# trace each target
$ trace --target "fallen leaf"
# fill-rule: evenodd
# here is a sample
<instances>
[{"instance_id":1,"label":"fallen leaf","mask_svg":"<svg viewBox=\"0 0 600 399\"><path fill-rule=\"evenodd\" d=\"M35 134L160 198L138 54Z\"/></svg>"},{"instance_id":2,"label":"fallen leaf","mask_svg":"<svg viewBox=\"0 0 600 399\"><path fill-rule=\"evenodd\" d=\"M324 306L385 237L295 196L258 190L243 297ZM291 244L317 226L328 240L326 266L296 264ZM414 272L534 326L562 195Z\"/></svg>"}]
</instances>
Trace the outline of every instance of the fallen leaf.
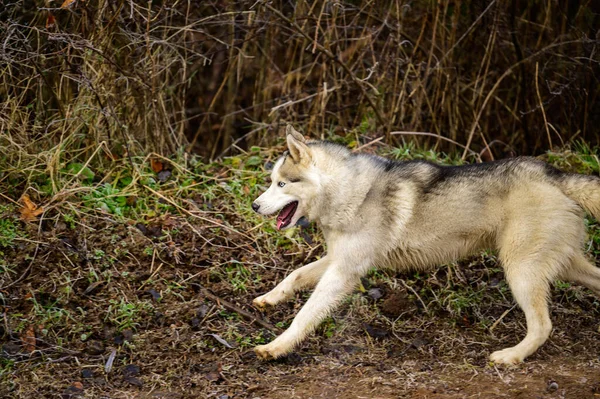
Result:
<instances>
[{"instance_id":1,"label":"fallen leaf","mask_svg":"<svg viewBox=\"0 0 600 399\"><path fill-rule=\"evenodd\" d=\"M31 353L36 349L36 340L34 328L35 327L31 326L29 328L22 332L21 336L21 340L23 344L23 347L26 352Z\"/></svg>"},{"instance_id":2,"label":"fallen leaf","mask_svg":"<svg viewBox=\"0 0 600 399\"><path fill-rule=\"evenodd\" d=\"M47 18L46 25L46 29L48 29L54 27L56 22L55 17L54 18L53 14L49 13Z\"/></svg>"},{"instance_id":3,"label":"fallen leaf","mask_svg":"<svg viewBox=\"0 0 600 399\"><path fill-rule=\"evenodd\" d=\"M111 352L105 365L105 371L108 375L112 369L114 363L115 357L116 359L117 350L113 348Z\"/></svg>"},{"instance_id":4,"label":"fallen leaf","mask_svg":"<svg viewBox=\"0 0 600 399\"><path fill-rule=\"evenodd\" d=\"M222 344L228 348L232 349L235 348L224 339L219 336L220 335L214 334L207 334L209 335L216 339L218 342Z\"/></svg>"},{"instance_id":5,"label":"fallen leaf","mask_svg":"<svg viewBox=\"0 0 600 399\"><path fill-rule=\"evenodd\" d=\"M71 6L77 0L65 0L62 4L60 8L63 9L65 9Z\"/></svg>"},{"instance_id":6,"label":"fallen leaf","mask_svg":"<svg viewBox=\"0 0 600 399\"><path fill-rule=\"evenodd\" d=\"M44 212L44 210L42 207L38 207L35 203L34 204L26 193L21 197L23 204L24 204L20 211L21 215L21 219L26 222L31 222L36 220L37 216Z\"/></svg>"},{"instance_id":7,"label":"fallen leaf","mask_svg":"<svg viewBox=\"0 0 600 399\"><path fill-rule=\"evenodd\" d=\"M158 173L164 169L164 164L160 161L153 159L151 159L151 166L152 170L156 173Z\"/></svg>"}]
</instances>

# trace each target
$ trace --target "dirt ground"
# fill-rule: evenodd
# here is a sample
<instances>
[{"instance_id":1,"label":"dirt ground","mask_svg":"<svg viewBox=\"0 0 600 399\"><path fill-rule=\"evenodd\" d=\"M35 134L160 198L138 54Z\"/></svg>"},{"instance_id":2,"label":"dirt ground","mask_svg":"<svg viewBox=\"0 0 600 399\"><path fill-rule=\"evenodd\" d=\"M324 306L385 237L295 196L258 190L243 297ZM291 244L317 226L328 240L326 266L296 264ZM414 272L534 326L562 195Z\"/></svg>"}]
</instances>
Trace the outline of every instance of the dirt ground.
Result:
<instances>
[{"instance_id":1,"label":"dirt ground","mask_svg":"<svg viewBox=\"0 0 600 399\"><path fill-rule=\"evenodd\" d=\"M266 232L272 220L256 220L248 209L237 210L234 198L209 203L206 197L190 194L183 213L165 211L146 221L123 221L101 211L86 213L73 220L50 210L39 223L23 223L14 204L3 202L3 220L13 222L22 232L2 249L5 258L0 291L3 318L0 327L2 341L0 397L13 398L283 398L600 398L600 301L583 288L558 282L552 294L553 333L549 341L523 364L513 368L497 367L487 361L491 352L517 343L526 333L523 313L515 306L492 253L445 266L429 274L398 274L373 271L351 297L292 355L274 362L258 361L251 347L268 341L289 324L310 293L299 294L294 301L262 312L250 306L252 299L270 289L293 269L324 254L322 239L313 227L304 228L290 236Z\"/></svg>"}]
</instances>

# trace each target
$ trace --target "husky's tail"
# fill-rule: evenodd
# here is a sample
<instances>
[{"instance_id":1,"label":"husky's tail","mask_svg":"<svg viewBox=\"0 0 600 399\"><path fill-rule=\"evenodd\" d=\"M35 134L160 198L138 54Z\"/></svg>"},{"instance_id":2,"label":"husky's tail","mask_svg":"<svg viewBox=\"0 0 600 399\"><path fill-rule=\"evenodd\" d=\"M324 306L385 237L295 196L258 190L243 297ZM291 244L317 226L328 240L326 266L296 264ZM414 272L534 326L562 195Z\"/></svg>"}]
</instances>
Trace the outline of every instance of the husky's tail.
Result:
<instances>
[{"instance_id":1,"label":"husky's tail","mask_svg":"<svg viewBox=\"0 0 600 399\"><path fill-rule=\"evenodd\" d=\"M559 186L565 194L576 202L592 215L596 220L600 221L600 178L595 176L575 174L564 174L559 179Z\"/></svg>"}]
</instances>

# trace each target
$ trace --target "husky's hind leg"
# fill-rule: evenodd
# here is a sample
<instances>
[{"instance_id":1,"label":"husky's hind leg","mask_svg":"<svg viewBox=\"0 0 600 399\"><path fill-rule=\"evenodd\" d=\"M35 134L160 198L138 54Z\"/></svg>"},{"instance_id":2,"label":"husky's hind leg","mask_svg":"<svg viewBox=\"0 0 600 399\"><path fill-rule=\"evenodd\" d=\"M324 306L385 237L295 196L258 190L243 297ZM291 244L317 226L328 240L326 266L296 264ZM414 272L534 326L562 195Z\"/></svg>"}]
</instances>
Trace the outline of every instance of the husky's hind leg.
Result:
<instances>
[{"instance_id":1,"label":"husky's hind leg","mask_svg":"<svg viewBox=\"0 0 600 399\"><path fill-rule=\"evenodd\" d=\"M596 295L600 296L600 269L591 263L582 253L575 255L570 266L560 275L563 279L577 283L582 285L593 291Z\"/></svg>"},{"instance_id":2,"label":"husky's hind leg","mask_svg":"<svg viewBox=\"0 0 600 399\"><path fill-rule=\"evenodd\" d=\"M525 338L515 346L491 353L490 359L496 363L513 364L520 362L526 357L535 352L549 337L552 327L551 321L549 316L548 301L549 283L541 273L536 273L535 268L541 265L523 263L516 268L506 267L506 273L508 282L514 298L525 313L527 325L527 333Z\"/></svg>"},{"instance_id":3,"label":"husky's hind leg","mask_svg":"<svg viewBox=\"0 0 600 399\"><path fill-rule=\"evenodd\" d=\"M258 307L273 306L280 302L290 298L294 293L303 289L313 288L318 282L326 270L329 263L328 257L324 256L323 258L302 267L289 274L287 277L272 290L265 294L254 299L253 304Z\"/></svg>"}]
</instances>

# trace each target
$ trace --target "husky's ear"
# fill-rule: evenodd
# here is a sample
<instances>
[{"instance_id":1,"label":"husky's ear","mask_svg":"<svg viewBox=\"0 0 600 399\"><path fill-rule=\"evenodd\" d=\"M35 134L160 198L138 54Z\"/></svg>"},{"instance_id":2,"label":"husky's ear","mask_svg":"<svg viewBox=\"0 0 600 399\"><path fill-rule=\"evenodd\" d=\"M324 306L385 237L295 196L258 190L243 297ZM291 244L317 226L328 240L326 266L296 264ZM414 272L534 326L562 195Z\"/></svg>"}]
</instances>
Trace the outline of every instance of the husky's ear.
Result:
<instances>
[{"instance_id":1,"label":"husky's ear","mask_svg":"<svg viewBox=\"0 0 600 399\"><path fill-rule=\"evenodd\" d=\"M288 149L291 157L296 163L301 162L299 163L307 164L311 160L312 156L312 152L310 148L306 145L306 142L302 134L294 129L289 123L286 128L286 134Z\"/></svg>"}]
</instances>

